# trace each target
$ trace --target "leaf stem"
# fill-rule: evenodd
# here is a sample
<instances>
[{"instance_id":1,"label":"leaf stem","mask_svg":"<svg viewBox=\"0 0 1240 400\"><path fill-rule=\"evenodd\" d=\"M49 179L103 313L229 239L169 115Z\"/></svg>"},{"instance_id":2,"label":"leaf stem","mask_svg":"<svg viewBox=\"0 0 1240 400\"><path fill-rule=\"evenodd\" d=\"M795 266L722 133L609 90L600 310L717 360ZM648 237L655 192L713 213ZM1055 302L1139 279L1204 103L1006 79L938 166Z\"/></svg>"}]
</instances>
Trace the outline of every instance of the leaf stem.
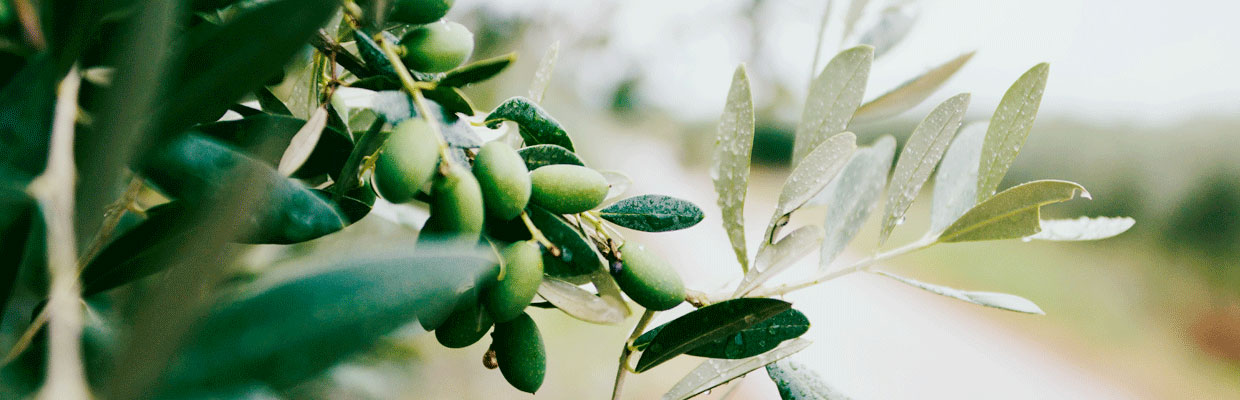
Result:
<instances>
[{"instance_id":1,"label":"leaf stem","mask_svg":"<svg viewBox=\"0 0 1240 400\"><path fill-rule=\"evenodd\" d=\"M625 376L629 370L629 359L633 351L632 344L644 331L649 324L656 311L646 310L642 315L624 346L619 361L618 369L613 388L612 400L618 400L621 392Z\"/></svg>"},{"instance_id":2,"label":"leaf stem","mask_svg":"<svg viewBox=\"0 0 1240 400\"><path fill-rule=\"evenodd\" d=\"M542 234L541 230L536 227L525 211L522 211L520 215L523 222L526 226L534 240L538 242L546 248L550 252L552 256L559 257L561 253L559 248Z\"/></svg>"},{"instance_id":3,"label":"leaf stem","mask_svg":"<svg viewBox=\"0 0 1240 400\"><path fill-rule=\"evenodd\" d=\"M106 208L104 215L104 220L86 252L79 257L79 266L82 267L96 255L109 240L112 234L122 218L127 211L131 210L138 195L143 187L143 182L142 178L134 176L131 180L126 190L121 197Z\"/></svg>"}]
</instances>

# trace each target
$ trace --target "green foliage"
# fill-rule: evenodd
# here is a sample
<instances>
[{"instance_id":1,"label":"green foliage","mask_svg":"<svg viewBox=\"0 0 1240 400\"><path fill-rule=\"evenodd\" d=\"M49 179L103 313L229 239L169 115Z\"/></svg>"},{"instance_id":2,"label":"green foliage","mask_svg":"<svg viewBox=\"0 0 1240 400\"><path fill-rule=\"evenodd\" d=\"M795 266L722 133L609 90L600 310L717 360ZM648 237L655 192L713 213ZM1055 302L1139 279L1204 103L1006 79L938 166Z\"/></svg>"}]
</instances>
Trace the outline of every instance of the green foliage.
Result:
<instances>
[{"instance_id":1,"label":"green foliage","mask_svg":"<svg viewBox=\"0 0 1240 400\"><path fill-rule=\"evenodd\" d=\"M800 363L785 359L767 365L766 370L769 376L776 385L783 400L845 400L850 399L827 384L815 373L806 366Z\"/></svg>"},{"instance_id":2,"label":"green foliage","mask_svg":"<svg viewBox=\"0 0 1240 400\"><path fill-rule=\"evenodd\" d=\"M695 205L687 201L668 196L658 195L643 195L625 199L605 208L600 211L600 216L604 219L623 227L646 232L663 232L684 229L695 225L704 218L702 211Z\"/></svg>"},{"instance_id":3,"label":"green foliage","mask_svg":"<svg viewBox=\"0 0 1240 400\"><path fill-rule=\"evenodd\" d=\"M810 322L804 314L794 309L788 309L770 318L746 328L734 334L702 344L684 353L692 356L722 359L742 359L762 354L775 348L785 341L797 338L805 333L810 328ZM645 333L636 339L633 345L638 350L645 349L667 324L664 324Z\"/></svg>"},{"instance_id":4,"label":"green foliage","mask_svg":"<svg viewBox=\"0 0 1240 400\"><path fill-rule=\"evenodd\" d=\"M716 137L712 164L710 172L718 197L718 204L722 212L722 221L738 260L743 270L748 270L748 258L744 232L744 219L743 215L745 198L747 193L754 134L754 117L753 102L746 70L743 64L736 69Z\"/></svg>"},{"instance_id":5,"label":"green foliage","mask_svg":"<svg viewBox=\"0 0 1240 400\"><path fill-rule=\"evenodd\" d=\"M547 144L557 145L571 151L575 151L572 141L562 125L535 103L528 99L521 97L515 97L507 100L486 116L485 123L492 128L497 127L503 121L511 121L518 125L520 134L525 143L530 145Z\"/></svg>"},{"instance_id":6,"label":"green foliage","mask_svg":"<svg viewBox=\"0 0 1240 400\"><path fill-rule=\"evenodd\" d=\"M776 299L754 298L739 298L704 307L679 318L661 327L645 348L635 368L635 372L642 372L680 355L704 345L709 345L719 340L733 337L748 328L790 309L791 304ZM735 354L745 350L739 347L731 352ZM741 343L736 346L745 345Z\"/></svg>"}]
</instances>

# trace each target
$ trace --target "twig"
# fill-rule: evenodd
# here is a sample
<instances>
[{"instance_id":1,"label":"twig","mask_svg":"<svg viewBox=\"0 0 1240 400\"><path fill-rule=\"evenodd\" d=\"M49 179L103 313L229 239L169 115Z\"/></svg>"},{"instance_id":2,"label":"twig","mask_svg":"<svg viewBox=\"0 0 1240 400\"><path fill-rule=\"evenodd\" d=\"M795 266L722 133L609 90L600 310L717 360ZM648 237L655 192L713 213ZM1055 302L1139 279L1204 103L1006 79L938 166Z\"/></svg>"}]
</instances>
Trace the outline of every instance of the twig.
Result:
<instances>
[{"instance_id":1,"label":"twig","mask_svg":"<svg viewBox=\"0 0 1240 400\"><path fill-rule=\"evenodd\" d=\"M619 364L613 388L612 400L618 400L620 396L624 380L629 368L629 358L632 353L632 343L642 334L654 315L656 311L646 310L636 325L628 340L626 341L619 360Z\"/></svg>"},{"instance_id":2,"label":"twig","mask_svg":"<svg viewBox=\"0 0 1240 400\"><path fill-rule=\"evenodd\" d=\"M435 133L440 145L440 150L442 162L440 170L441 174L446 174L453 163L446 140L443 136L439 121L432 115L424 97L421 92L428 84L415 81L407 68L399 57L396 48L380 35L375 38L377 45L378 43L391 64L403 86L412 98L417 111L426 121Z\"/></svg>"},{"instance_id":3,"label":"twig","mask_svg":"<svg viewBox=\"0 0 1240 400\"><path fill-rule=\"evenodd\" d=\"M79 266L83 266L95 256L109 240L112 234L125 213L131 209L138 195L143 187L143 180L139 177L133 177L123 195L105 210L105 219L86 252L79 257Z\"/></svg>"},{"instance_id":4,"label":"twig","mask_svg":"<svg viewBox=\"0 0 1240 400\"><path fill-rule=\"evenodd\" d=\"M346 50L332 39L326 32L320 29L317 34L311 37L310 44L314 47L321 53L325 55L334 54L336 63L356 76L365 78L376 74L362 62L361 59Z\"/></svg>"},{"instance_id":5,"label":"twig","mask_svg":"<svg viewBox=\"0 0 1240 400\"><path fill-rule=\"evenodd\" d=\"M542 234L541 230L536 227L525 211L522 211L520 215L521 219L526 226L534 240L535 240L545 247L550 254L555 257L559 257L561 253L559 248Z\"/></svg>"}]
</instances>

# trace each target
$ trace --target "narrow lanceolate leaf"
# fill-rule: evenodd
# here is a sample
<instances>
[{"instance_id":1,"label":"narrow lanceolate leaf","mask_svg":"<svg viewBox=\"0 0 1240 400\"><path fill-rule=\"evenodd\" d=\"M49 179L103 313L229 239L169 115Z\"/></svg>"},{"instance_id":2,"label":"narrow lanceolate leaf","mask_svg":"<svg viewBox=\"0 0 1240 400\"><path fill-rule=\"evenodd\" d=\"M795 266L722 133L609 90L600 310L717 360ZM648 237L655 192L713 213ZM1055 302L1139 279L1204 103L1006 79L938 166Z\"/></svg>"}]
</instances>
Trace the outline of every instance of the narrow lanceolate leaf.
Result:
<instances>
[{"instance_id":1,"label":"narrow lanceolate leaf","mask_svg":"<svg viewBox=\"0 0 1240 400\"><path fill-rule=\"evenodd\" d=\"M1082 217L1075 219L1060 219L1044 220L1040 221L1041 232L1026 237L1026 239L1033 240L1062 241L1083 241L1104 239L1116 236L1130 229L1135 223L1134 219L1126 217Z\"/></svg>"},{"instance_id":2,"label":"narrow lanceolate leaf","mask_svg":"<svg viewBox=\"0 0 1240 400\"><path fill-rule=\"evenodd\" d=\"M867 0L851 0L845 15L842 38L846 40L854 31L857 23L861 18L869 1Z\"/></svg>"},{"instance_id":3,"label":"narrow lanceolate leaf","mask_svg":"<svg viewBox=\"0 0 1240 400\"><path fill-rule=\"evenodd\" d=\"M557 164L585 165L576 154L558 145L546 144L539 144L522 148L517 151L526 164L528 170L532 171L540 167Z\"/></svg>"},{"instance_id":4,"label":"narrow lanceolate leaf","mask_svg":"<svg viewBox=\"0 0 1240 400\"><path fill-rule=\"evenodd\" d=\"M626 193L633 183L632 178L618 171L611 171L603 170L598 172L604 176L609 186L609 190L600 206L606 206L616 202Z\"/></svg>"},{"instance_id":5,"label":"narrow lanceolate leaf","mask_svg":"<svg viewBox=\"0 0 1240 400\"><path fill-rule=\"evenodd\" d=\"M892 164L895 148L895 140L890 136L883 136L871 146L858 150L836 179L832 181L816 200L828 206L823 226L826 230L820 253L819 270L826 270L832 262L854 238L868 217L877 206L879 198L887 184L887 176Z\"/></svg>"},{"instance_id":6,"label":"narrow lanceolate leaf","mask_svg":"<svg viewBox=\"0 0 1240 400\"><path fill-rule=\"evenodd\" d=\"M267 113L279 115L292 116L291 112L286 105L269 90L266 88L260 88L254 92L255 96L257 99L262 110Z\"/></svg>"},{"instance_id":7,"label":"narrow lanceolate leaf","mask_svg":"<svg viewBox=\"0 0 1240 400\"><path fill-rule=\"evenodd\" d=\"M988 124L984 121L969 124L963 127L949 147L940 164L935 179L931 217L931 226L929 234L938 234L976 204L977 176L979 162Z\"/></svg>"},{"instance_id":8,"label":"narrow lanceolate leaf","mask_svg":"<svg viewBox=\"0 0 1240 400\"><path fill-rule=\"evenodd\" d=\"M692 356L725 359L736 359L752 357L766 352L775 348L784 341L799 337L809 330L810 323L807 317L799 311L794 309L789 309L762 322L751 326L735 334L702 345L685 353ZM638 350L644 350L667 324L663 324L641 335L633 342L633 347Z\"/></svg>"},{"instance_id":9,"label":"narrow lanceolate leaf","mask_svg":"<svg viewBox=\"0 0 1240 400\"><path fill-rule=\"evenodd\" d=\"M528 145L545 144L554 144L575 152L572 141L560 123L534 102L522 97L515 97L507 100L488 115L484 122L491 128L497 128L502 121L512 121L518 125L520 135Z\"/></svg>"},{"instance_id":10,"label":"narrow lanceolate leaf","mask_svg":"<svg viewBox=\"0 0 1240 400\"><path fill-rule=\"evenodd\" d=\"M561 254L557 257L549 251L543 253L546 274L554 277L565 278L588 275L603 268L593 245L584 237L575 228L562 218L538 207L529 207L527 210L532 221L553 244L559 249Z\"/></svg>"},{"instance_id":11,"label":"narrow lanceolate leaf","mask_svg":"<svg viewBox=\"0 0 1240 400\"><path fill-rule=\"evenodd\" d=\"M718 196L718 204L722 212L722 222L742 270L748 271L748 258L744 234L744 204L747 192L754 135L754 112L751 92L746 70L742 63L736 70L717 132L710 173Z\"/></svg>"},{"instance_id":12,"label":"narrow lanceolate leaf","mask_svg":"<svg viewBox=\"0 0 1240 400\"><path fill-rule=\"evenodd\" d=\"M291 175L306 162L314 151L324 130L327 125L328 113L324 105L314 112L306 123L293 137L277 165L277 171L283 175L287 176Z\"/></svg>"},{"instance_id":13,"label":"narrow lanceolate leaf","mask_svg":"<svg viewBox=\"0 0 1240 400\"><path fill-rule=\"evenodd\" d=\"M556 61L557 61L560 42L556 40L548 49L544 56L540 61L538 68L532 81L529 91L529 98L540 103L549 85Z\"/></svg>"},{"instance_id":14,"label":"narrow lanceolate leaf","mask_svg":"<svg viewBox=\"0 0 1240 400\"><path fill-rule=\"evenodd\" d=\"M661 398L664 400L684 400L692 397L742 376L752 371L780 360L807 348L813 342L807 339L799 338L787 342L773 350L757 356L739 360L712 359L702 363L680 381Z\"/></svg>"},{"instance_id":15,"label":"narrow lanceolate leaf","mask_svg":"<svg viewBox=\"0 0 1240 400\"><path fill-rule=\"evenodd\" d=\"M684 229L695 225L704 218L702 211L695 205L687 201L668 196L651 194L627 198L600 210L600 217L620 226L636 230L648 232L663 232Z\"/></svg>"},{"instance_id":16,"label":"narrow lanceolate leaf","mask_svg":"<svg viewBox=\"0 0 1240 400\"><path fill-rule=\"evenodd\" d=\"M920 75L905 82L893 89L864 104L858 108L852 119L856 122L864 122L880 120L896 116L915 107L931 95L968 62L976 52L968 52L933 68Z\"/></svg>"},{"instance_id":17,"label":"narrow lanceolate leaf","mask_svg":"<svg viewBox=\"0 0 1240 400\"><path fill-rule=\"evenodd\" d=\"M1032 314L1045 315L1044 311L1030 300L1014 295L1001 293L966 291L927 283L880 271L875 273L933 293L979 305L1010 311Z\"/></svg>"},{"instance_id":18,"label":"narrow lanceolate leaf","mask_svg":"<svg viewBox=\"0 0 1240 400\"><path fill-rule=\"evenodd\" d=\"M870 45L875 47L875 58L880 57L894 47L906 37L920 14L920 6L915 2L903 2L903 3L891 5L883 9L875 24L862 35L858 43Z\"/></svg>"},{"instance_id":19,"label":"narrow lanceolate leaf","mask_svg":"<svg viewBox=\"0 0 1240 400\"><path fill-rule=\"evenodd\" d=\"M994 194L1013 161L1026 141L1039 108L1048 75L1049 64L1043 63L1035 66L1022 75L1005 93L990 121L979 166L977 198L980 203Z\"/></svg>"},{"instance_id":20,"label":"narrow lanceolate leaf","mask_svg":"<svg viewBox=\"0 0 1240 400\"><path fill-rule=\"evenodd\" d=\"M790 360L786 359L765 366L767 373L778 389L782 400L846 400L851 399L826 383L809 366Z\"/></svg>"},{"instance_id":21,"label":"narrow lanceolate leaf","mask_svg":"<svg viewBox=\"0 0 1240 400\"><path fill-rule=\"evenodd\" d=\"M565 281L551 277L545 277L538 291L539 295L564 313L577 319L592 323L608 325L622 323L627 315L624 309L615 306L611 303L591 292Z\"/></svg>"},{"instance_id":22,"label":"narrow lanceolate leaf","mask_svg":"<svg viewBox=\"0 0 1240 400\"><path fill-rule=\"evenodd\" d=\"M797 165L799 161L833 135L844 131L851 120L854 113L861 104L874 55L874 47L862 45L846 50L835 56L812 82L802 115L796 130L793 159L793 165Z\"/></svg>"},{"instance_id":23,"label":"narrow lanceolate leaf","mask_svg":"<svg viewBox=\"0 0 1240 400\"><path fill-rule=\"evenodd\" d=\"M791 304L777 299L759 298L743 298L725 301L707 306L680 317L664 325L647 346L634 370L639 373L710 342L733 335L747 328L770 318L791 308Z\"/></svg>"},{"instance_id":24,"label":"narrow lanceolate leaf","mask_svg":"<svg viewBox=\"0 0 1240 400\"><path fill-rule=\"evenodd\" d=\"M1090 198L1089 193L1080 185L1072 182L1053 180L1040 180L1019 185L1004 191L973 207L945 230L938 238L938 242L957 242L1022 238L1040 232L1040 208L1044 205L1072 200L1079 190L1082 197Z\"/></svg>"},{"instance_id":25,"label":"narrow lanceolate leaf","mask_svg":"<svg viewBox=\"0 0 1240 400\"><path fill-rule=\"evenodd\" d=\"M823 239L823 233L822 228L814 225L808 225L795 230L774 244L761 247L755 259L754 267L746 273L740 285L734 293L733 297L741 297L790 267L796 262L803 258L819 246Z\"/></svg>"},{"instance_id":26,"label":"narrow lanceolate leaf","mask_svg":"<svg viewBox=\"0 0 1240 400\"><path fill-rule=\"evenodd\" d=\"M897 225L903 221L905 213L944 154L961 124L970 99L969 94L960 94L945 101L934 109L916 128L906 144L896 165L892 177L878 243L883 244Z\"/></svg>"},{"instance_id":27,"label":"narrow lanceolate leaf","mask_svg":"<svg viewBox=\"0 0 1240 400\"><path fill-rule=\"evenodd\" d=\"M825 188L846 165L856 148L856 136L850 132L843 132L832 137L822 143L800 163L796 167L785 181L775 211L767 228L763 244L772 243L780 228L787 223L790 214L803 206Z\"/></svg>"},{"instance_id":28,"label":"narrow lanceolate leaf","mask_svg":"<svg viewBox=\"0 0 1240 400\"><path fill-rule=\"evenodd\" d=\"M457 68L447 72L437 83L440 86L459 87L487 80L499 74L517 59L516 53L509 53L509 54L474 62Z\"/></svg>"}]
</instances>

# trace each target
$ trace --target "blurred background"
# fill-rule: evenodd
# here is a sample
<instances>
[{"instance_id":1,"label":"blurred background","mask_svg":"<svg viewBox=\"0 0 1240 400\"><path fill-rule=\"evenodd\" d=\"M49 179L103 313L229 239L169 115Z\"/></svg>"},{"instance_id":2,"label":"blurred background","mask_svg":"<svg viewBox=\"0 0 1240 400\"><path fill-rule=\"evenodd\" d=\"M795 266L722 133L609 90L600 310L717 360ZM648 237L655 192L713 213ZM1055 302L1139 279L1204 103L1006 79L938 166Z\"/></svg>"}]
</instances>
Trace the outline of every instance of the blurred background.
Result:
<instances>
[{"instance_id":1,"label":"blurred background","mask_svg":"<svg viewBox=\"0 0 1240 400\"><path fill-rule=\"evenodd\" d=\"M806 336L816 343L794 358L815 368L829 383L856 398L1240 398L1240 161L1235 157L1240 119L1240 52L1239 3L1208 0L1162 1L872 0L856 26L859 33L879 24L904 24L908 35L879 48L866 96L867 100L932 67L968 51L978 52L953 79L920 106L883 125L850 125L863 145L889 133L902 142L932 106L959 92L973 93L969 121L987 120L1009 84L1036 62L1051 62L1050 78L1034 130L1003 186L1041 178L1067 179L1083 184L1094 196L1047 208L1052 216L1133 216L1138 222L1126 235L1100 242L1064 243L1007 241L940 246L891 261L880 269L962 289L1014 293L1040 304L1047 316L1012 314L947 299L872 276L850 276L788 296L815 324ZM586 160L596 168L623 171L635 180L631 193L662 193L687 199L702 206L708 218L693 229L652 237L631 233L672 260L693 290L716 291L741 278L722 228L707 168L715 129L735 65L748 64L758 113L758 129L746 216L759 236L788 170L793 134L811 74L819 21L829 4L832 12L821 50L823 62L858 39L841 35L848 1L670 0L581 1L567 0L459 0L447 18L467 24L478 40L477 59L518 51L519 62L499 78L467 90L484 110L508 97L525 94L540 59L558 41L558 60L544 106L573 133ZM486 341L463 350L443 349L428 334L392 340L381 354L332 370L338 398L400 398L404 387L419 389L412 398L523 398L497 374L480 367ZM548 345L548 380L537 398L602 398L610 391L620 346L632 324L612 327L583 324L553 310L534 311ZM625 398L657 398L699 361L685 358L628 380ZM712 398L779 398L772 384L760 371L711 393ZM917 239L928 225L928 189L891 243ZM846 257L861 258L875 251L877 227L863 229ZM349 229L384 232L397 229L370 218ZM805 276L818 264L814 254L787 276ZM822 220L822 209L798 214L802 221ZM684 306L660 315L656 324L688 311ZM879 18L888 6L901 7L896 19Z\"/></svg>"}]
</instances>

